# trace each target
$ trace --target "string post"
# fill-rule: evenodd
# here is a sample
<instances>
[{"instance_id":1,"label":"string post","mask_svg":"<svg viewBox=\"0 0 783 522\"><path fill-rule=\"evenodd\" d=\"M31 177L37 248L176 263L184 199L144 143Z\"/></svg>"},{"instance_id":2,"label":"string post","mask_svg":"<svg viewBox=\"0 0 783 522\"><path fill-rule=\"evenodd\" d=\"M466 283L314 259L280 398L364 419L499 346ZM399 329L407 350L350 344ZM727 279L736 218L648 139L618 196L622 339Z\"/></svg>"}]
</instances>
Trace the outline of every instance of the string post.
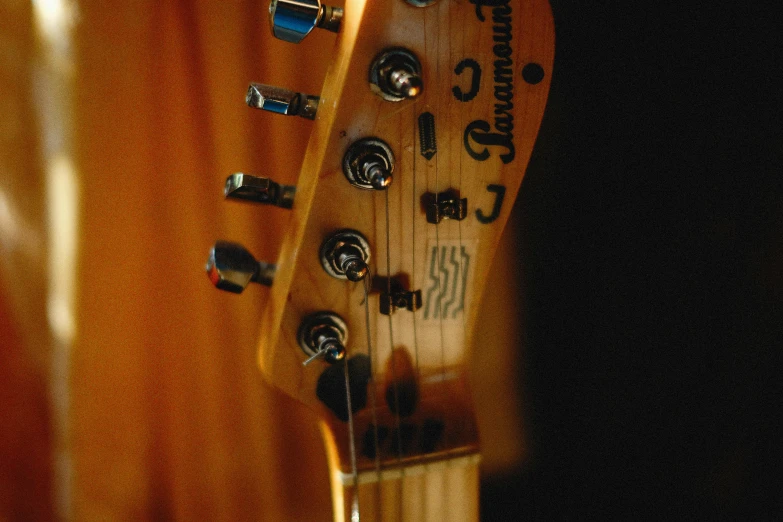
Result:
<instances>
[{"instance_id":1,"label":"string post","mask_svg":"<svg viewBox=\"0 0 783 522\"><path fill-rule=\"evenodd\" d=\"M388 144L376 137L367 137L352 143L348 148L343 159L343 171L350 184L355 187L367 190L384 190L391 184L395 165L394 155Z\"/></svg>"},{"instance_id":2,"label":"string post","mask_svg":"<svg viewBox=\"0 0 783 522\"><path fill-rule=\"evenodd\" d=\"M405 48L397 47L385 50L375 57L369 72L370 86L372 91L387 101L397 102L418 97L423 91L422 68L420 62L414 53Z\"/></svg>"},{"instance_id":3,"label":"string post","mask_svg":"<svg viewBox=\"0 0 783 522\"><path fill-rule=\"evenodd\" d=\"M363 280L369 272L369 262L371 254L369 243L365 237L356 230L343 229L327 237L320 248L320 257L322 266L327 273L333 277L340 279L346 279L353 282L357 282Z\"/></svg>"},{"instance_id":4,"label":"string post","mask_svg":"<svg viewBox=\"0 0 783 522\"><path fill-rule=\"evenodd\" d=\"M302 364L307 365L317 359L322 359L329 364L333 364L345 359L346 354L347 330L346 324L340 316L332 312L319 312L305 317L300 326L298 334L298 340L301 348L308 357Z\"/></svg>"}]
</instances>

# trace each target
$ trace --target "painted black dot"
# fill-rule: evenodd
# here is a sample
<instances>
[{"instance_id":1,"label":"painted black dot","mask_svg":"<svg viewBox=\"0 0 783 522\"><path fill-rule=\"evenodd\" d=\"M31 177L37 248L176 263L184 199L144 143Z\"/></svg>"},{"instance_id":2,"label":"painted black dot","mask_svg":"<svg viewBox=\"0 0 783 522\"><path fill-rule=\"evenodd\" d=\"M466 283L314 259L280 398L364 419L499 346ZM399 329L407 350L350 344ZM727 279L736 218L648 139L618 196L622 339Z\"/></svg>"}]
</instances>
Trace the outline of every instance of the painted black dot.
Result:
<instances>
[{"instance_id":1,"label":"painted black dot","mask_svg":"<svg viewBox=\"0 0 783 522\"><path fill-rule=\"evenodd\" d=\"M542 66L536 63L531 62L524 66L522 70L522 77L526 83L534 85L540 83L543 79L545 74L544 70Z\"/></svg>"}]
</instances>

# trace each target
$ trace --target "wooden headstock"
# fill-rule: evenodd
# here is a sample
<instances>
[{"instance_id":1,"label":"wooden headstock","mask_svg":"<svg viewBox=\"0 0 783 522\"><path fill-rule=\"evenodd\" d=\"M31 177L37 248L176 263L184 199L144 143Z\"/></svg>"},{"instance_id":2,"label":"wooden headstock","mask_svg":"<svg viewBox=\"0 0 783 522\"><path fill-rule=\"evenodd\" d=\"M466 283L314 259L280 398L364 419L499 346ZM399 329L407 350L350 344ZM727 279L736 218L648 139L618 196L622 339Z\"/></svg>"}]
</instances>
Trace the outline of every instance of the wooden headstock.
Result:
<instances>
[{"instance_id":1,"label":"wooden headstock","mask_svg":"<svg viewBox=\"0 0 783 522\"><path fill-rule=\"evenodd\" d=\"M259 362L264 377L290 395L321 412L331 434L344 471L349 470L345 413L344 365L318 361L302 366L307 357L296 337L305 317L325 310L340 315L348 329L347 358L352 392L359 469L371 468L377 450L384 461L401 463L445 453L474 452L478 442L465 375L466 350L481 343L472 337L477 307L501 232L519 188L543 114L552 70L554 35L550 9L546 0L441 0L427 7L415 7L403 0L379 1L348 0L298 182L290 227L284 238L269 302L261 327ZM355 229L367 239L371 251L370 268L375 284L368 301L369 324L366 317L364 285L332 277L325 271L318 253L327 237L343 229ZM417 98L395 102L384 100L369 83L373 62L388 49L404 49L420 60L423 91ZM393 181L385 190L363 190L348 183L342 163L352 145L367 137L382 140L394 155ZM399 291L421 291L421 307L411 312L403 306L391 315L380 314L382 295L390 287L389 275ZM400 429L413 430L406 437L404 452L400 450ZM445 219L434 225L439 212L464 219ZM370 439L388 439L394 431L398 443Z\"/></svg>"}]
</instances>

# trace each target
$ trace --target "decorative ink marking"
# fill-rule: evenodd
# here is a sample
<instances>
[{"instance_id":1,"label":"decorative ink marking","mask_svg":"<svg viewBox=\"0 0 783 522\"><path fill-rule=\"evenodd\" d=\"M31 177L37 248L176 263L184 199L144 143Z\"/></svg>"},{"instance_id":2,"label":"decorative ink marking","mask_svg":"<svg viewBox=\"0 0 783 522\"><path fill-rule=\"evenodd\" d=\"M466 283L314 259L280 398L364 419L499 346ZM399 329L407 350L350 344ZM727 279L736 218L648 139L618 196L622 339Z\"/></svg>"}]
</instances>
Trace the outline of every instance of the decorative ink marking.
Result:
<instances>
[{"instance_id":1,"label":"decorative ink marking","mask_svg":"<svg viewBox=\"0 0 783 522\"><path fill-rule=\"evenodd\" d=\"M429 276L431 284L427 292L426 301L426 305L424 315L424 319L435 318L436 314L439 318L440 301L440 297L442 293L442 288L440 288L440 279L439 274L436 269L436 264L438 256L438 248L433 246L430 261L430 265Z\"/></svg>"},{"instance_id":2,"label":"decorative ink marking","mask_svg":"<svg viewBox=\"0 0 783 522\"><path fill-rule=\"evenodd\" d=\"M496 194L491 214L489 216L485 215L481 209L477 209L476 212L477 219L483 224L488 224L493 222L498 218L503 202L506 190L505 186L499 185L491 184L487 186L487 190Z\"/></svg>"},{"instance_id":3,"label":"decorative ink marking","mask_svg":"<svg viewBox=\"0 0 783 522\"><path fill-rule=\"evenodd\" d=\"M512 8L509 4L509 0L470 0L476 7L476 17L483 23L486 19L482 11L484 6L492 8L493 52L496 58L494 62L494 95L496 102L494 106L494 132L488 121L482 120L475 120L468 124L465 130L463 142L466 150L471 157L478 161L485 161L491 156L488 147L496 146L505 148L505 152L499 156L505 165L515 159L515 149L513 141L514 118L511 112L513 108L513 96L512 21ZM473 143L485 148L475 149Z\"/></svg>"},{"instance_id":4,"label":"decorative ink marking","mask_svg":"<svg viewBox=\"0 0 783 522\"><path fill-rule=\"evenodd\" d=\"M326 368L319 377L316 389L316 394L320 401L333 412L337 418L344 422L348 422L348 410L346 400L345 373L345 364L336 364ZM354 413L366 407L367 397L367 387L370 377L370 360L368 356L360 354L350 358L347 362L351 387L350 391L352 411Z\"/></svg>"},{"instance_id":5,"label":"decorative ink marking","mask_svg":"<svg viewBox=\"0 0 783 522\"><path fill-rule=\"evenodd\" d=\"M455 245L441 246L439 252L437 246L433 246L430 254L429 286L426 292L426 297L424 307L424 319L456 319L460 312L464 311L464 306L470 257L465 246ZM444 302L447 296L449 301Z\"/></svg>"},{"instance_id":6,"label":"decorative ink marking","mask_svg":"<svg viewBox=\"0 0 783 522\"><path fill-rule=\"evenodd\" d=\"M457 254L457 249L452 247L450 254L451 274L452 278L451 287L451 294L448 300L443 304L442 315L447 318L450 309L454 304L457 296L456 291L458 287L458 278L460 275L460 261L456 258Z\"/></svg>"},{"instance_id":7,"label":"decorative ink marking","mask_svg":"<svg viewBox=\"0 0 783 522\"><path fill-rule=\"evenodd\" d=\"M470 262L470 258L464 246L461 249L461 265L462 271L461 275L462 291L461 296L459 300L458 305L453 312L453 317L457 317L462 312L464 308L465 294L465 290L467 286L467 279Z\"/></svg>"},{"instance_id":8,"label":"decorative ink marking","mask_svg":"<svg viewBox=\"0 0 783 522\"><path fill-rule=\"evenodd\" d=\"M459 221L463 220L467 214L467 198L460 198L458 190L450 189L437 194L429 192L425 193L421 198L423 207L426 215L427 222L433 224L438 224L444 219L453 219Z\"/></svg>"},{"instance_id":9,"label":"decorative ink marking","mask_svg":"<svg viewBox=\"0 0 783 522\"><path fill-rule=\"evenodd\" d=\"M524 66L522 70L522 77L525 82L529 84L534 85L540 83L543 79L545 75L544 70L542 66L536 63L531 62Z\"/></svg>"},{"instance_id":10,"label":"decorative ink marking","mask_svg":"<svg viewBox=\"0 0 783 522\"><path fill-rule=\"evenodd\" d=\"M442 246L439 255L439 269L442 280L441 291L439 297L439 308L437 311L441 318L446 318L447 316L444 312L443 301L449 289L449 273L448 268L446 265L448 256L447 251L447 246Z\"/></svg>"},{"instance_id":11,"label":"decorative ink marking","mask_svg":"<svg viewBox=\"0 0 783 522\"><path fill-rule=\"evenodd\" d=\"M453 86L452 90L453 94L458 101L465 102L473 100L478 93L480 87L481 73L481 69L479 63L469 57L459 62L454 69L455 74L459 76L464 72L465 68L469 68L471 71L471 82L470 91L466 93L463 92L460 86Z\"/></svg>"},{"instance_id":12,"label":"decorative ink marking","mask_svg":"<svg viewBox=\"0 0 783 522\"><path fill-rule=\"evenodd\" d=\"M418 117L420 144L420 152L422 156L429 160L436 154L437 150L434 115L429 112L424 112Z\"/></svg>"}]
</instances>

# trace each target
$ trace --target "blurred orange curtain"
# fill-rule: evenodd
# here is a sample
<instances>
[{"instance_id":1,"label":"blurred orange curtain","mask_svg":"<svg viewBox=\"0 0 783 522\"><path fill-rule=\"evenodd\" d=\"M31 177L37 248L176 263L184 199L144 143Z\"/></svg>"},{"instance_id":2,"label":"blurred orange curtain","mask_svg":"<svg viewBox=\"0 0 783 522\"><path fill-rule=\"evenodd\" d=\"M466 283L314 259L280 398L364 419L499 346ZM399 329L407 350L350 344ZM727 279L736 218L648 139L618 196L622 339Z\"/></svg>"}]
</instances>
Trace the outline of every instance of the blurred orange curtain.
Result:
<instances>
[{"instance_id":1,"label":"blurred orange curtain","mask_svg":"<svg viewBox=\"0 0 783 522\"><path fill-rule=\"evenodd\" d=\"M330 520L325 462L315 422L299 406L262 383L255 362L257 321L266 299L266 289L254 288L240 296L217 292L202 273L207 253L216 238L239 241L261 259L275 259L287 211L226 203L221 192L226 175L236 171L258 173L294 185L308 137L308 122L274 118L249 109L243 101L249 81L258 80L319 92L333 35L315 35L304 49L273 40L268 29L265 2L170 1L110 2L87 0L80 2L76 44L78 76L75 87L76 154L82 197L78 314L80 329L73 349L71 381L72 402L73 516L79 520L173 519L182 520Z\"/></svg>"},{"instance_id":2,"label":"blurred orange curtain","mask_svg":"<svg viewBox=\"0 0 783 522\"><path fill-rule=\"evenodd\" d=\"M50 344L45 311L47 283L46 250L47 241L43 191L43 173L40 161L32 83L36 65L36 45L32 22L32 6L28 1L9 1L0 2L0 520L49 520L53 517L51 412L49 406L48 385Z\"/></svg>"}]
</instances>

